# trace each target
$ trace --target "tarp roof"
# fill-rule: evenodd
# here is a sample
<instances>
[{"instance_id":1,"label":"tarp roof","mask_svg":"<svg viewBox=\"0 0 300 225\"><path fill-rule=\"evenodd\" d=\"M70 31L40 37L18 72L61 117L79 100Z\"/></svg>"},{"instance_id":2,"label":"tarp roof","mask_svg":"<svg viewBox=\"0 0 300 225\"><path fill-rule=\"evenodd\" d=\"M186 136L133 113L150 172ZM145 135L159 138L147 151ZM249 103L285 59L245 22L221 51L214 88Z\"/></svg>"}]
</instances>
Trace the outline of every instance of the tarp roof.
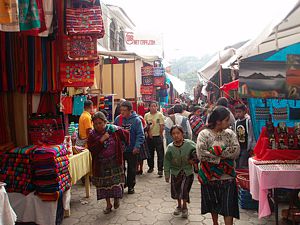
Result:
<instances>
[{"instance_id":1,"label":"tarp roof","mask_svg":"<svg viewBox=\"0 0 300 225\"><path fill-rule=\"evenodd\" d=\"M174 89L180 94L184 93L185 91L186 82L185 82L174 76L168 73L166 73L167 78L168 78L173 85Z\"/></svg>"},{"instance_id":2,"label":"tarp roof","mask_svg":"<svg viewBox=\"0 0 300 225\"><path fill-rule=\"evenodd\" d=\"M203 78L207 80L211 79L220 69L220 64L224 68L229 68L237 60L239 60L267 52L276 51L287 46L300 42L300 0L298 0L297 3L288 9L282 10L280 15L276 15L276 18L269 24L264 29L256 38L254 38L247 42L241 47L237 49L228 49L221 52L210 60L207 64L198 71L198 76Z\"/></svg>"},{"instance_id":3,"label":"tarp roof","mask_svg":"<svg viewBox=\"0 0 300 225\"><path fill-rule=\"evenodd\" d=\"M298 0L296 4L290 9L286 10L282 10L281 15L276 15L276 18L255 38L249 41L236 51L236 54L229 60L224 64L224 67L228 67L237 60L245 59L246 58L267 52L276 51L287 46L300 42L300 0Z\"/></svg>"},{"instance_id":4,"label":"tarp roof","mask_svg":"<svg viewBox=\"0 0 300 225\"><path fill-rule=\"evenodd\" d=\"M230 59L235 53L236 50L233 48L229 48L227 49L222 51L217 54L207 63L199 70L198 71L199 80L203 79L206 81L210 80L219 70L220 69L220 65L224 63Z\"/></svg>"}]
</instances>

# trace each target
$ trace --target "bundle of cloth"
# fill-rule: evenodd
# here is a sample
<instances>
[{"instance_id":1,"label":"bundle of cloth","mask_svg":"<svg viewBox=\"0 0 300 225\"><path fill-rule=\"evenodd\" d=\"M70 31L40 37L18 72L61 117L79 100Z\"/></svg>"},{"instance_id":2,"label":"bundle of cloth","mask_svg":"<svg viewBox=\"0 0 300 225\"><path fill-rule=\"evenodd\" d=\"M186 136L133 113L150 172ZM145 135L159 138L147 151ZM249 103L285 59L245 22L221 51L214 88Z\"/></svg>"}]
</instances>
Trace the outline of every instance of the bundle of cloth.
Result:
<instances>
[{"instance_id":1,"label":"bundle of cloth","mask_svg":"<svg viewBox=\"0 0 300 225\"><path fill-rule=\"evenodd\" d=\"M70 174L68 169L69 161L67 154L67 150L64 145L54 145L52 146L41 146L36 148L33 155L33 161L32 163L34 171L34 178L33 182L36 187L36 193L42 200L47 201L55 201L67 190L71 187L71 179Z\"/></svg>"},{"instance_id":2,"label":"bundle of cloth","mask_svg":"<svg viewBox=\"0 0 300 225\"><path fill-rule=\"evenodd\" d=\"M33 145L29 145L31 146L13 148L13 149L7 151L1 156L2 158L0 166L0 181L7 183L6 190L8 192L15 192L22 193L26 195L35 190L35 186L32 181L33 177L33 169L31 164L31 160L33 156L33 152L34 152L37 146Z\"/></svg>"},{"instance_id":3,"label":"bundle of cloth","mask_svg":"<svg viewBox=\"0 0 300 225\"><path fill-rule=\"evenodd\" d=\"M221 159L219 164L215 164L204 161L201 162L199 168L198 175L198 179L201 184L206 184L213 179L213 178L220 179L222 175L226 174L232 176L232 177L236 177L236 173L234 167L234 160L228 159ZM208 151L212 154L217 156L221 156L223 150L227 149L226 148L225 146L213 146L208 149Z\"/></svg>"}]
</instances>

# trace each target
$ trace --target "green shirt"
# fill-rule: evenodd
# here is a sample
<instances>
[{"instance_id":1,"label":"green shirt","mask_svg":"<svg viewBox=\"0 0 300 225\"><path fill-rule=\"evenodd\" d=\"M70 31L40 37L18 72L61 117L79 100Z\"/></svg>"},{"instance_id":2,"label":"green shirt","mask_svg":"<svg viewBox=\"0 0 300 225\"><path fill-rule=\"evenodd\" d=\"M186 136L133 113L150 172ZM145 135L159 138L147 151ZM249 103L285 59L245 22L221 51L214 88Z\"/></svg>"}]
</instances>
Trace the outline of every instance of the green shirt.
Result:
<instances>
[{"instance_id":1,"label":"green shirt","mask_svg":"<svg viewBox=\"0 0 300 225\"><path fill-rule=\"evenodd\" d=\"M196 145L193 141L186 139L185 139L184 143L181 147L177 147L173 145L173 143L169 144L167 148L167 151L165 155L164 164L164 170L165 176L166 178L170 177L170 174L177 176L182 169L185 172L186 176L192 175L193 173L193 167L190 163L189 160L193 159L192 158L193 153L195 153L196 149Z\"/></svg>"}]
</instances>

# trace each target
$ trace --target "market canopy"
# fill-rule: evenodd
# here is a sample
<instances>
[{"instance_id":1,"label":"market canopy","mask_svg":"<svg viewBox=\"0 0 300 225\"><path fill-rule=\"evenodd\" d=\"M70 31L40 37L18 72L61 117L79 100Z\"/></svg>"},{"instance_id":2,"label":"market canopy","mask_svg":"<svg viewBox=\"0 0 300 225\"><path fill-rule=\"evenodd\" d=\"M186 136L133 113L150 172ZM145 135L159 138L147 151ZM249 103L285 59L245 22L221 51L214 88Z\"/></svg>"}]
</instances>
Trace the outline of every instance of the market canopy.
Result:
<instances>
[{"instance_id":1,"label":"market canopy","mask_svg":"<svg viewBox=\"0 0 300 225\"><path fill-rule=\"evenodd\" d=\"M174 89L180 94L184 93L185 91L186 82L185 82L174 76L168 73L166 73L167 78L168 78L173 85Z\"/></svg>"},{"instance_id":2,"label":"market canopy","mask_svg":"<svg viewBox=\"0 0 300 225\"><path fill-rule=\"evenodd\" d=\"M296 4L290 9L281 11L281 15L276 15L276 18L255 38L249 41L236 51L235 55L222 66L226 67L232 65L235 61L243 59L268 52L275 51L280 49L294 44L300 42L300 0L298 0Z\"/></svg>"},{"instance_id":3,"label":"market canopy","mask_svg":"<svg viewBox=\"0 0 300 225\"><path fill-rule=\"evenodd\" d=\"M204 79L205 81L209 81L219 70L220 69L220 65L224 63L230 59L235 53L236 50L233 48L229 48L227 49L222 51L217 54L204 66L199 70L198 69L198 74L199 80Z\"/></svg>"}]
</instances>

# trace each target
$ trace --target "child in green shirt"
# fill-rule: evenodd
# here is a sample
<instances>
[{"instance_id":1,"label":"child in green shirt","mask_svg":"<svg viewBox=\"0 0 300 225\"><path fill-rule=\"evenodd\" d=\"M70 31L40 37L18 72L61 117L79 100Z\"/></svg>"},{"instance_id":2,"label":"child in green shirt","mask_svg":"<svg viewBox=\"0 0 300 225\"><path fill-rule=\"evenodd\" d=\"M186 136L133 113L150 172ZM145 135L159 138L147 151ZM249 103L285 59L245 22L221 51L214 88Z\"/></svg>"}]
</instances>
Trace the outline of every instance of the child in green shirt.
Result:
<instances>
[{"instance_id":1,"label":"child in green shirt","mask_svg":"<svg viewBox=\"0 0 300 225\"><path fill-rule=\"evenodd\" d=\"M164 168L165 178L166 182L169 182L171 176L171 198L178 200L178 205L173 214L176 215L180 215L184 218L188 218L188 212L187 205L190 201L189 195L194 178L193 169L193 165L197 165L196 148L196 144L192 141L184 138L184 132L182 127L178 125L175 125L171 128L170 133L173 139L173 143L168 145L167 150L164 161Z\"/></svg>"}]
</instances>

